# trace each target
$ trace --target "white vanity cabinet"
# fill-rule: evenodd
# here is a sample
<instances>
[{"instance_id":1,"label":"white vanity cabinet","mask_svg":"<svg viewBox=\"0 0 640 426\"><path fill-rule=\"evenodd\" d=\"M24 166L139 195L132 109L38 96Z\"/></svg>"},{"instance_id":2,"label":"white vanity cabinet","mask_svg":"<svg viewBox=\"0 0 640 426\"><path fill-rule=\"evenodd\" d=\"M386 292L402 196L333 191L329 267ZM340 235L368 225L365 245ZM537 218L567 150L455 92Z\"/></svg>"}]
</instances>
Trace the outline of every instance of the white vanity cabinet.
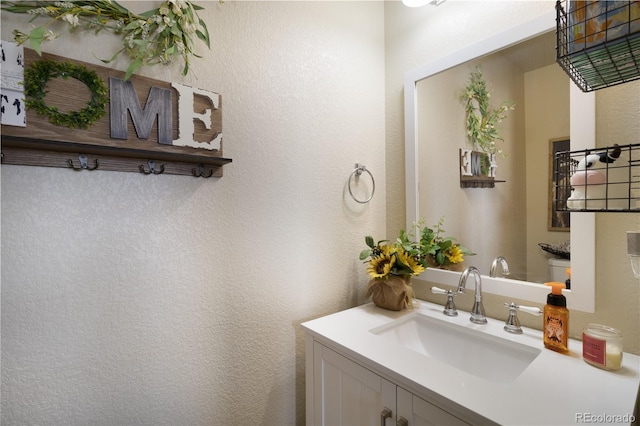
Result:
<instances>
[{"instance_id":1,"label":"white vanity cabinet","mask_svg":"<svg viewBox=\"0 0 640 426\"><path fill-rule=\"evenodd\" d=\"M307 354L307 359L312 358L313 364L311 371L307 370L307 389L311 388L311 397L313 410L307 403L307 425L325 426L354 425L377 425L382 424L386 426L395 425L389 419L384 423L380 422L386 409L391 415L395 415L396 407L396 388L394 384L369 370L317 342L312 342L312 354Z\"/></svg>"},{"instance_id":2,"label":"white vanity cabinet","mask_svg":"<svg viewBox=\"0 0 640 426\"><path fill-rule=\"evenodd\" d=\"M640 356L624 352L621 370L612 372L593 367L582 360L582 342L570 339L568 355L544 349L541 331L523 327L523 335L504 332L504 321L488 318L488 324L478 325L469 321L469 313L462 312L456 317L448 317L442 314L442 305L419 301L413 311L392 312L367 304L305 322L301 325L306 335L305 359L306 379L306 422L308 426L336 426L501 425L552 425L563 426L600 418L605 419L605 423L633 424L636 419L634 409L639 400L640 378ZM404 334L399 338L393 334L422 326L427 334ZM448 351L441 351L442 345L457 345L461 338L464 345L456 347L454 356ZM446 333L435 333L431 327L435 324ZM497 350L485 355L486 345ZM424 347L433 352L424 354Z\"/></svg>"},{"instance_id":3,"label":"white vanity cabinet","mask_svg":"<svg viewBox=\"0 0 640 426\"><path fill-rule=\"evenodd\" d=\"M451 426L462 426L468 424L457 417L400 387L397 387L397 426L440 426L444 425ZM404 424L402 418L406 421Z\"/></svg>"},{"instance_id":4,"label":"white vanity cabinet","mask_svg":"<svg viewBox=\"0 0 640 426\"><path fill-rule=\"evenodd\" d=\"M456 417L384 378L380 375L316 341L308 335L307 350L307 426L344 426L377 425L390 426L469 425Z\"/></svg>"}]
</instances>

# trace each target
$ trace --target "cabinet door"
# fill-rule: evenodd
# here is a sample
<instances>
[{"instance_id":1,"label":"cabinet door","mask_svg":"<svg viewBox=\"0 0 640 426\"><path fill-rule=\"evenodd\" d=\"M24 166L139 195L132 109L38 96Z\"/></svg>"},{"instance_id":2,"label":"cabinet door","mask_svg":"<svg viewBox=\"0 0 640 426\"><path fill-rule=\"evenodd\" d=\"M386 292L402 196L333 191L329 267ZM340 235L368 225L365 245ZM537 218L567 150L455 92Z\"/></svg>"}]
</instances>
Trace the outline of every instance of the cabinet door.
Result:
<instances>
[{"instance_id":1,"label":"cabinet door","mask_svg":"<svg viewBox=\"0 0 640 426\"><path fill-rule=\"evenodd\" d=\"M314 426L333 426L376 425L391 426L395 424L395 410L396 386L383 378L332 350L314 341Z\"/></svg>"},{"instance_id":2,"label":"cabinet door","mask_svg":"<svg viewBox=\"0 0 640 426\"><path fill-rule=\"evenodd\" d=\"M400 387L397 387L397 412L398 426L452 426L469 425L446 411L416 396ZM401 420L401 418L405 419L406 423Z\"/></svg>"}]
</instances>

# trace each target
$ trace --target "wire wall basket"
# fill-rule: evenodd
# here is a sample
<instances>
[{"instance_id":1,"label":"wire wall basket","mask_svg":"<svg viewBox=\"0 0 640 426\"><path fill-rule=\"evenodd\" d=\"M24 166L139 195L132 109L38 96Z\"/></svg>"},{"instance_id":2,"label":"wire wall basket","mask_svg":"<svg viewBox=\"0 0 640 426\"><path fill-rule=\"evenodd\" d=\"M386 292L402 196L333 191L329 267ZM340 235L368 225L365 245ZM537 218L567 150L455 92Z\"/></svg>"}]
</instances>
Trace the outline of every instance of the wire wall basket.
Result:
<instances>
[{"instance_id":1,"label":"wire wall basket","mask_svg":"<svg viewBox=\"0 0 640 426\"><path fill-rule=\"evenodd\" d=\"M554 157L553 200L556 211L609 212L640 212L640 143L622 146L616 145L609 147L586 150L558 152Z\"/></svg>"},{"instance_id":2,"label":"wire wall basket","mask_svg":"<svg viewBox=\"0 0 640 426\"><path fill-rule=\"evenodd\" d=\"M556 61L583 92L588 92L635 80L640 78L640 1L608 1L558 0L556 4L557 32Z\"/></svg>"}]
</instances>

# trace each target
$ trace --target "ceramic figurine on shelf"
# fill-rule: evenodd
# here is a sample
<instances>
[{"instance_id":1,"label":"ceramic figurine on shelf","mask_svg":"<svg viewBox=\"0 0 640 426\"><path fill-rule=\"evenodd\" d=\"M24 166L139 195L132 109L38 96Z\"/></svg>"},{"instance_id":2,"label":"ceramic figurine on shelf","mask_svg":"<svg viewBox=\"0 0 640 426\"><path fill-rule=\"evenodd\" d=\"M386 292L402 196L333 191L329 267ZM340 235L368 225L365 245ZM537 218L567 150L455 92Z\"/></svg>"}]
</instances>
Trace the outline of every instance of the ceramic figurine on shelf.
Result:
<instances>
[{"instance_id":1,"label":"ceramic figurine on shelf","mask_svg":"<svg viewBox=\"0 0 640 426\"><path fill-rule=\"evenodd\" d=\"M567 200L567 207L572 210L589 209L605 209L607 206L607 194L606 194L608 170L606 164L612 163L620 157L621 151L619 146L615 144L613 149L599 154L592 154L587 151L585 157L579 161L576 172L571 176L570 181L572 189L572 194Z\"/></svg>"}]
</instances>

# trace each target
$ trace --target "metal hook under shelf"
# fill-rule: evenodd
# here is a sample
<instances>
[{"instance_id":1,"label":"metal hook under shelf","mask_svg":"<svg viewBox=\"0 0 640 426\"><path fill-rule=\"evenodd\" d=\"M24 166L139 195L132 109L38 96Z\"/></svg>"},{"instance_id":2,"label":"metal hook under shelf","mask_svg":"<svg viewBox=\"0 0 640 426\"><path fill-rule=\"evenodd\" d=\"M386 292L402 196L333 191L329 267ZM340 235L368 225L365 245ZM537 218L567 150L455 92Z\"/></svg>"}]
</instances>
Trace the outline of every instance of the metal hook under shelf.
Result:
<instances>
[{"instance_id":1,"label":"metal hook under shelf","mask_svg":"<svg viewBox=\"0 0 640 426\"><path fill-rule=\"evenodd\" d=\"M144 165L141 164L139 167L140 172L146 175L155 174L153 175L158 175L164 173L165 169L165 168L164 164L161 164L159 169L160 170L156 169L156 165L154 160L148 160L147 163L149 171L146 171Z\"/></svg>"},{"instance_id":2,"label":"metal hook under shelf","mask_svg":"<svg viewBox=\"0 0 640 426\"><path fill-rule=\"evenodd\" d=\"M78 156L79 164L80 162L80 167L75 167L72 159L68 159L67 162L68 166L74 170L74 171L78 171L87 170L92 171L98 168L99 164L98 159L94 159L94 167L89 167L88 162L88 158L85 154L81 154Z\"/></svg>"},{"instance_id":3,"label":"metal hook under shelf","mask_svg":"<svg viewBox=\"0 0 640 426\"><path fill-rule=\"evenodd\" d=\"M375 181L373 176L371 172L367 169L365 165L362 165L356 162L354 169L349 177L348 183L348 187L349 193L354 200L360 204L364 204L370 202L374 195L375 191ZM352 183L352 178L357 178L364 172L368 173L372 181L372 190L370 196L365 200L360 200L355 197L352 191L351 185Z\"/></svg>"},{"instance_id":4,"label":"metal hook under shelf","mask_svg":"<svg viewBox=\"0 0 640 426\"><path fill-rule=\"evenodd\" d=\"M209 178L213 176L213 169L209 169L209 173L205 175L205 165L203 164L199 164L198 168L198 172L196 172L196 168L192 168L192 173L194 177L198 177Z\"/></svg>"}]
</instances>

